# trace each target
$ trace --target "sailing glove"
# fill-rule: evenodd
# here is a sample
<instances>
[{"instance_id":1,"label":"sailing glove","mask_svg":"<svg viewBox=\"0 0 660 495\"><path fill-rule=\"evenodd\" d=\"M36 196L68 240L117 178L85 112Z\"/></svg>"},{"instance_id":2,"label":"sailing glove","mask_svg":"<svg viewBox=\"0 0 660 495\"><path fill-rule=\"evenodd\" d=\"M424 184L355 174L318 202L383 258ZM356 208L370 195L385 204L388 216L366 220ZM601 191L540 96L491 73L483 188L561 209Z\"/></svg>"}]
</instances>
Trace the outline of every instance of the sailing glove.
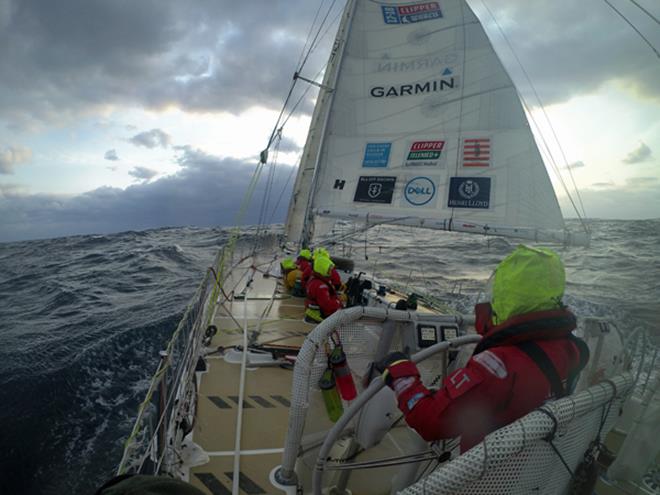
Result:
<instances>
[{"instance_id":1,"label":"sailing glove","mask_svg":"<svg viewBox=\"0 0 660 495\"><path fill-rule=\"evenodd\" d=\"M394 388L393 386L395 381L400 378L419 378L420 374L416 366L405 353L397 351L391 353L375 364L375 369L382 373L382 377L385 382L390 388Z\"/></svg>"}]
</instances>

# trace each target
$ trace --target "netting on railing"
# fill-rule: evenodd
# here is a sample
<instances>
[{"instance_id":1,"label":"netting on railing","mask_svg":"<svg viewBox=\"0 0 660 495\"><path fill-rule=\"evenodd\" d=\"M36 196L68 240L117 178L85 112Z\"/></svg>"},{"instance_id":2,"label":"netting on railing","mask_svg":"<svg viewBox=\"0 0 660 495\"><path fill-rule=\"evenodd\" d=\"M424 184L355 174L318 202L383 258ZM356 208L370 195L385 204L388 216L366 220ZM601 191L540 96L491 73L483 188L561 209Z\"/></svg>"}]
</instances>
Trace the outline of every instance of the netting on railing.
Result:
<instances>
[{"instance_id":1,"label":"netting on railing","mask_svg":"<svg viewBox=\"0 0 660 495\"><path fill-rule=\"evenodd\" d=\"M421 481L400 492L405 495L476 494L550 494L565 493L571 478L561 459L546 439L554 427L551 415L557 420L556 436L551 440L573 473L581 461L588 446L599 435L602 440L618 418L622 404L630 394L633 380L630 374L624 374L594 386L578 394L554 401L543 406L550 414L535 411L507 426L488 435L484 441L451 462L446 464Z\"/></svg>"}]
</instances>

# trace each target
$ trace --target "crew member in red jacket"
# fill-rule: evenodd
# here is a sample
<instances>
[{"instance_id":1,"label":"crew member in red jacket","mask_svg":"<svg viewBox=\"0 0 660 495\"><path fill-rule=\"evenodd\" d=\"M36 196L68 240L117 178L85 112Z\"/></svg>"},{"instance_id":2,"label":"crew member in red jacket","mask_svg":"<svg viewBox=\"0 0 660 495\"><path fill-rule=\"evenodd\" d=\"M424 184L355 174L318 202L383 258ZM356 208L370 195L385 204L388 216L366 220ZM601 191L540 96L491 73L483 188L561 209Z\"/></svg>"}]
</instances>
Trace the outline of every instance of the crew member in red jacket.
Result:
<instances>
[{"instance_id":1,"label":"crew member in red jacket","mask_svg":"<svg viewBox=\"0 0 660 495\"><path fill-rule=\"evenodd\" d=\"M301 282L304 289L308 281L312 275L313 271L312 266L313 260L321 256L326 258L331 259L329 252L325 248L319 247L314 250L312 261L302 272ZM341 288L342 284L341 277L336 269L333 264L332 269L330 273L330 280L335 289L338 290Z\"/></svg>"},{"instance_id":2,"label":"crew member in red jacket","mask_svg":"<svg viewBox=\"0 0 660 495\"><path fill-rule=\"evenodd\" d=\"M338 296L330 278L332 269L334 265L328 257L322 256L317 256L314 261L313 272L306 285L305 316L305 321L317 323L326 318L342 307L342 303Z\"/></svg>"},{"instance_id":3,"label":"crew member in red jacket","mask_svg":"<svg viewBox=\"0 0 660 495\"><path fill-rule=\"evenodd\" d=\"M558 256L549 249L520 246L499 264L493 276L491 302L476 305L476 329L483 337L466 366L451 373L437 392L427 389L421 381L418 369L403 353L392 353L377 364L386 382L394 391L407 423L428 441L461 436L461 452L465 451L480 442L487 434L512 422L542 405L545 401L571 393L580 371L586 364L589 354L586 344L570 333L576 326L576 318L561 302L565 284L564 266Z\"/></svg>"}]
</instances>

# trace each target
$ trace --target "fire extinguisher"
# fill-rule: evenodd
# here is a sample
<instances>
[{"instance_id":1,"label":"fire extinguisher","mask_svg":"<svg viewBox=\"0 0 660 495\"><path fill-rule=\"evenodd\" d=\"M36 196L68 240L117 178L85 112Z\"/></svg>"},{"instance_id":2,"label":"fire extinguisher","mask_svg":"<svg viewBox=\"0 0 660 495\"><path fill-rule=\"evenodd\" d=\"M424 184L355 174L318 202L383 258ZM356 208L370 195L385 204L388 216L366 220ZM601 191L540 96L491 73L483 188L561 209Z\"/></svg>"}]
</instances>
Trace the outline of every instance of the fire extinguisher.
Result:
<instances>
[{"instance_id":1,"label":"fire extinguisher","mask_svg":"<svg viewBox=\"0 0 660 495\"><path fill-rule=\"evenodd\" d=\"M357 395L357 391L355 385L345 354L341 345L337 345L330 354L329 362L335 377L336 382L341 398L347 401L353 400Z\"/></svg>"}]
</instances>

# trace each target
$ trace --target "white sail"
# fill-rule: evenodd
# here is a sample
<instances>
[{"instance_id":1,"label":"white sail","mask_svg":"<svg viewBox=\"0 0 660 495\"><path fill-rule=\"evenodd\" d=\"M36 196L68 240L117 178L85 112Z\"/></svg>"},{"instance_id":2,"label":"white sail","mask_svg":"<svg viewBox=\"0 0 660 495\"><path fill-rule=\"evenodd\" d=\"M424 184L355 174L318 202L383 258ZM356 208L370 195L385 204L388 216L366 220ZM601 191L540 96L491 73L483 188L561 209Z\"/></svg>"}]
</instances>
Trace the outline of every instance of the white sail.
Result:
<instances>
[{"instance_id":1,"label":"white sail","mask_svg":"<svg viewBox=\"0 0 660 495\"><path fill-rule=\"evenodd\" d=\"M503 67L477 18L463 0L421 1L392 1L358 0L354 8L323 133L311 191L311 211L316 215L338 218L363 219L371 223L385 222L434 228L547 240L583 242L575 237L568 239L557 200L513 83Z\"/></svg>"}]
</instances>

